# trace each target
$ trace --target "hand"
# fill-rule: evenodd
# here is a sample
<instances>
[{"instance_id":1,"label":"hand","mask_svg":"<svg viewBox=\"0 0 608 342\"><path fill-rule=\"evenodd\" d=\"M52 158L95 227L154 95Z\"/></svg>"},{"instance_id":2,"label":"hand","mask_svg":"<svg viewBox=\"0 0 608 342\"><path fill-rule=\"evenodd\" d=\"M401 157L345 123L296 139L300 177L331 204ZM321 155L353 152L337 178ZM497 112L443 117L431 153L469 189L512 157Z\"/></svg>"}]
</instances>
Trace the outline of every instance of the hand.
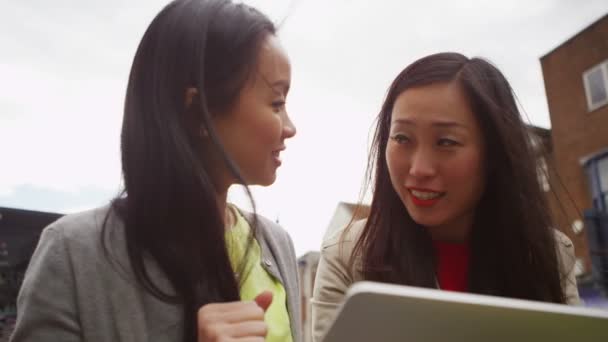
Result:
<instances>
[{"instance_id":1,"label":"hand","mask_svg":"<svg viewBox=\"0 0 608 342\"><path fill-rule=\"evenodd\" d=\"M215 303L202 306L199 310L197 315L198 333L198 342L222 342L226 341L251 342L264 342L267 332L267 325L264 321L264 315L271 303L274 295L268 291L264 291L256 297L254 301L243 301L224 303Z\"/></svg>"}]
</instances>

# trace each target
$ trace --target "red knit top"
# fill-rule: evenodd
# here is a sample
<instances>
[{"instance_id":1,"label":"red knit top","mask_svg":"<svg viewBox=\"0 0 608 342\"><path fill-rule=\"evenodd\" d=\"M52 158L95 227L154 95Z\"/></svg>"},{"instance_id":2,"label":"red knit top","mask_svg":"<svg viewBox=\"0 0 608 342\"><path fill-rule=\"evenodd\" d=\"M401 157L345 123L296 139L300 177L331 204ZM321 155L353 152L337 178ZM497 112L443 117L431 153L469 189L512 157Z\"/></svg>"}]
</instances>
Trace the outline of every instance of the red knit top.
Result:
<instances>
[{"instance_id":1,"label":"red knit top","mask_svg":"<svg viewBox=\"0 0 608 342\"><path fill-rule=\"evenodd\" d=\"M466 292L468 287L469 249L469 245L465 243L452 243L448 242L434 241L434 245L437 263L437 278L440 288L444 290Z\"/></svg>"}]
</instances>

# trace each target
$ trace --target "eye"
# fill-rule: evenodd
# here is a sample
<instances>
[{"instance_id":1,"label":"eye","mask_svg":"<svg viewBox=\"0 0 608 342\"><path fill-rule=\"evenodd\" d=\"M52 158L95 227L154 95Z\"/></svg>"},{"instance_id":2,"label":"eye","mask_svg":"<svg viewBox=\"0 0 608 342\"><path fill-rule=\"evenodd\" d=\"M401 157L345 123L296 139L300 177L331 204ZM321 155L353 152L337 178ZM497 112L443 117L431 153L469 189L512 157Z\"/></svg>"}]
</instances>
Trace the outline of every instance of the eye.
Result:
<instances>
[{"instance_id":1,"label":"eye","mask_svg":"<svg viewBox=\"0 0 608 342\"><path fill-rule=\"evenodd\" d=\"M456 141L451 139L445 138L443 138L438 140L437 145L440 146L447 147L451 147L461 145Z\"/></svg>"},{"instance_id":2,"label":"eye","mask_svg":"<svg viewBox=\"0 0 608 342\"><path fill-rule=\"evenodd\" d=\"M406 135L402 134L396 134L390 137L391 139L399 144L404 144L410 141L410 140Z\"/></svg>"},{"instance_id":3,"label":"eye","mask_svg":"<svg viewBox=\"0 0 608 342\"><path fill-rule=\"evenodd\" d=\"M273 110L277 112L282 110L285 106L286 102L283 100L280 100L272 102L271 106L273 107Z\"/></svg>"}]
</instances>

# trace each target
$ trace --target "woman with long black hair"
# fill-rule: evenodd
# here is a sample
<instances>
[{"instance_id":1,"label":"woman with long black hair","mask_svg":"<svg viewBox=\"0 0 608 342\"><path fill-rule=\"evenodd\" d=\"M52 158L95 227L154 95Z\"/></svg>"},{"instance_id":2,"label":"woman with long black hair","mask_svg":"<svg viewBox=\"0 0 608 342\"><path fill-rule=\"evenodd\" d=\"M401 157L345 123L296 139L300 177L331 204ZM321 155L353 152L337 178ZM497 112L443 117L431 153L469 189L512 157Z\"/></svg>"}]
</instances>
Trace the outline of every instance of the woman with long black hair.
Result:
<instances>
[{"instance_id":1,"label":"woman with long black hair","mask_svg":"<svg viewBox=\"0 0 608 342\"><path fill-rule=\"evenodd\" d=\"M547 202L538 180L537 168L527 128L518 110L511 87L501 72L489 62L479 58L468 58L458 53L441 53L424 57L405 68L392 83L379 115L369 161L368 176L374 173L371 209L368 219L355 222L324 241L313 296L313 327L315 340L319 342L329 326L349 286L356 281L364 280L558 303L576 303L578 299L574 269L574 253L572 243L564 234L552 228Z\"/></svg>"},{"instance_id":2,"label":"woman with long black hair","mask_svg":"<svg viewBox=\"0 0 608 342\"><path fill-rule=\"evenodd\" d=\"M55 341L129 341L299 341L300 311L296 261L292 243L287 233L274 223L254 213L247 213L227 203L227 190L232 185L271 185L275 180L286 138L294 137L295 129L285 109L291 73L289 60L275 34L275 26L260 12L249 6L221 0L177 0L166 6L150 24L140 43L133 62L126 94L121 142L124 193L107 206L62 218L45 229L27 271L18 299L18 316L12 342Z\"/></svg>"}]
</instances>

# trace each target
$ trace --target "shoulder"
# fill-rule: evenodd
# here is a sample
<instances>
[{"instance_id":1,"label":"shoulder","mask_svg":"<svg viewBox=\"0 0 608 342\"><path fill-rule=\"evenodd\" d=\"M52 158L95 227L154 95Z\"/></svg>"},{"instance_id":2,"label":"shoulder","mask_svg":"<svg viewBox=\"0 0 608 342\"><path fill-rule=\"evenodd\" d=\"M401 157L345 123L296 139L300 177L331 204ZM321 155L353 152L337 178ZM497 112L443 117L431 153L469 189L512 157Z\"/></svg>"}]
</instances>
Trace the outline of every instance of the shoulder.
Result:
<instances>
[{"instance_id":1,"label":"shoulder","mask_svg":"<svg viewBox=\"0 0 608 342\"><path fill-rule=\"evenodd\" d=\"M573 244L566 234L554 228L554 236L556 243L556 247L561 268L562 268L562 273L565 274L569 273L573 269L575 262L576 258Z\"/></svg>"},{"instance_id":2,"label":"shoulder","mask_svg":"<svg viewBox=\"0 0 608 342\"><path fill-rule=\"evenodd\" d=\"M573 244L569 237L565 234L557 229L553 229L553 231L554 237L560 248L573 248Z\"/></svg>"},{"instance_id":3,"label":"shoulder","mask_svg":"<svg viewBox=\"0 0 608 342\"><path fill-rule=\"evenodd\" d=\"M256 224L256 236L258 239L262 239L269 244L276 248L289 247L293 252L293 242L288 232L281 226L277 223L259 214L255 214L245 210L237 208L239 212L247 221L251 225Z\"/></svg>"},{"instance_id":4,"label":"shoulder","mask_svg":"<svg viewBox=\"0 0 608 342\"><path fill-rule=\"evenodd\" d=\"M576 265L576 257L572 241L563 233L557 230L554 230L554 235L556 242L556 247L558 259L558 263L562 280L562 286L567 304L574 305L578 305L580 301L577 285L575 265Z\"/></svg>"},{"instance_id":5,"label":"shoulder","mask_svg":"<svg viewBox=\"0 0 608 342\"><path fill-rule=\"evenodd\" d=\"M62 240L67 246L78 247L83 247L87 249L89 253L94 252L100 245L103 230L106 225L114 236L117 230L124 230L122 220L118 218L114 211L111 208L109 204L105 206L64 216L51 224L45 228L43 235L50 235Z\"/></svg>"},{"instance_id":6,"label":"shoulder","mask_svg":"<svg viewBox=\"0 0 608 342\"><path fill-rule=\"evenodd\" d=\"M63 236L68 240L87 240L100 234L103 225L110 210L110 205L81 212L66 215L57 220L44 229L47 230L52 231Z\"/></svg>"},{"instance_id":7,"label":"shoulder","mask_svg":"<svg viewBox=\"0 0 608 342\"><path fill-rule=\"evenodd\" d=\"M70 267L80 271L87 270L92 268L101 273L109 270L108 265L113 270L119 269L124 270L129 268L128 254L124 232L124 224L109 204L102 207L67 215L59 219L44 229L38 244L38 249L45 249L60 258L62 263L69 263ZM44 264L47 261L41 260Z\"/></svg>"},{"instance_id":8,"label":"shoulder","mask_svg":"<svg viewBox=\"0 0 608 342\"><path fill-rule=\"evenodd\" d=\"M341 265L346 268L352 269L353 272L361 268L361 256L359 255L355 256L351 264L351 258L353 257L354 249L366 225L367 219L355 221L331 234L323 241L321 252L323 258L334 263Z\"/></svg>"},{"instance_id":9,"label":"shoulder","mask_svg":"<svg viewBox=\"0 0 608 342\"><path fill-rule=\"evenodd\" d=\"M261 215L253 213L237 208L240 213L250 225L255 225L255 238L263 249L269 249L276 258L287 261L292 264L296 264L296 254L293 242L286 230L277 223Z\"/></svg>"},{"instance_id":10,"label":"shoulder","mask_svg":"<svg viewBox=\"0 0 608 342\"><path fill-rule=\"evenodd\" d=\"M350 224L343 227L332 233L323 241L322 246L322 250L338 248L339 247L352 249L358 240L362 233L366 225L367 219L363 219L361 220L355 221Z\"/></svg>"},{"instance_id":11,"label":"shoulder","mask_svg":"<svg viewBox=\"0 0 608 342\"><path fill-rule=\"evenodd\" d=\"M572 242L568 236L562 232L554 228L554 237L556 242L556 246L559 253L560 257L568 256L574 258L575 255L574 250L574 246Z\"/></svg>"},{"instance_id":12,"label":"shoulder","mask_svg":"<svg viewBox=\"0 0 608 342\"><path fill-rule=\"evenodd\" d=\"M43 230L35 250L31 258L26 275L28 281L24 281L24 286L33 286L39 283L39 279L62 279L66 282L77 274L81 279L84 273L91 273L96 280L103 267L101 236L102 226L109 209L109 206L78 213L66 215L49 225ZM120 248L114 244L112 248Z\"/></svg>"}]
</instances>

